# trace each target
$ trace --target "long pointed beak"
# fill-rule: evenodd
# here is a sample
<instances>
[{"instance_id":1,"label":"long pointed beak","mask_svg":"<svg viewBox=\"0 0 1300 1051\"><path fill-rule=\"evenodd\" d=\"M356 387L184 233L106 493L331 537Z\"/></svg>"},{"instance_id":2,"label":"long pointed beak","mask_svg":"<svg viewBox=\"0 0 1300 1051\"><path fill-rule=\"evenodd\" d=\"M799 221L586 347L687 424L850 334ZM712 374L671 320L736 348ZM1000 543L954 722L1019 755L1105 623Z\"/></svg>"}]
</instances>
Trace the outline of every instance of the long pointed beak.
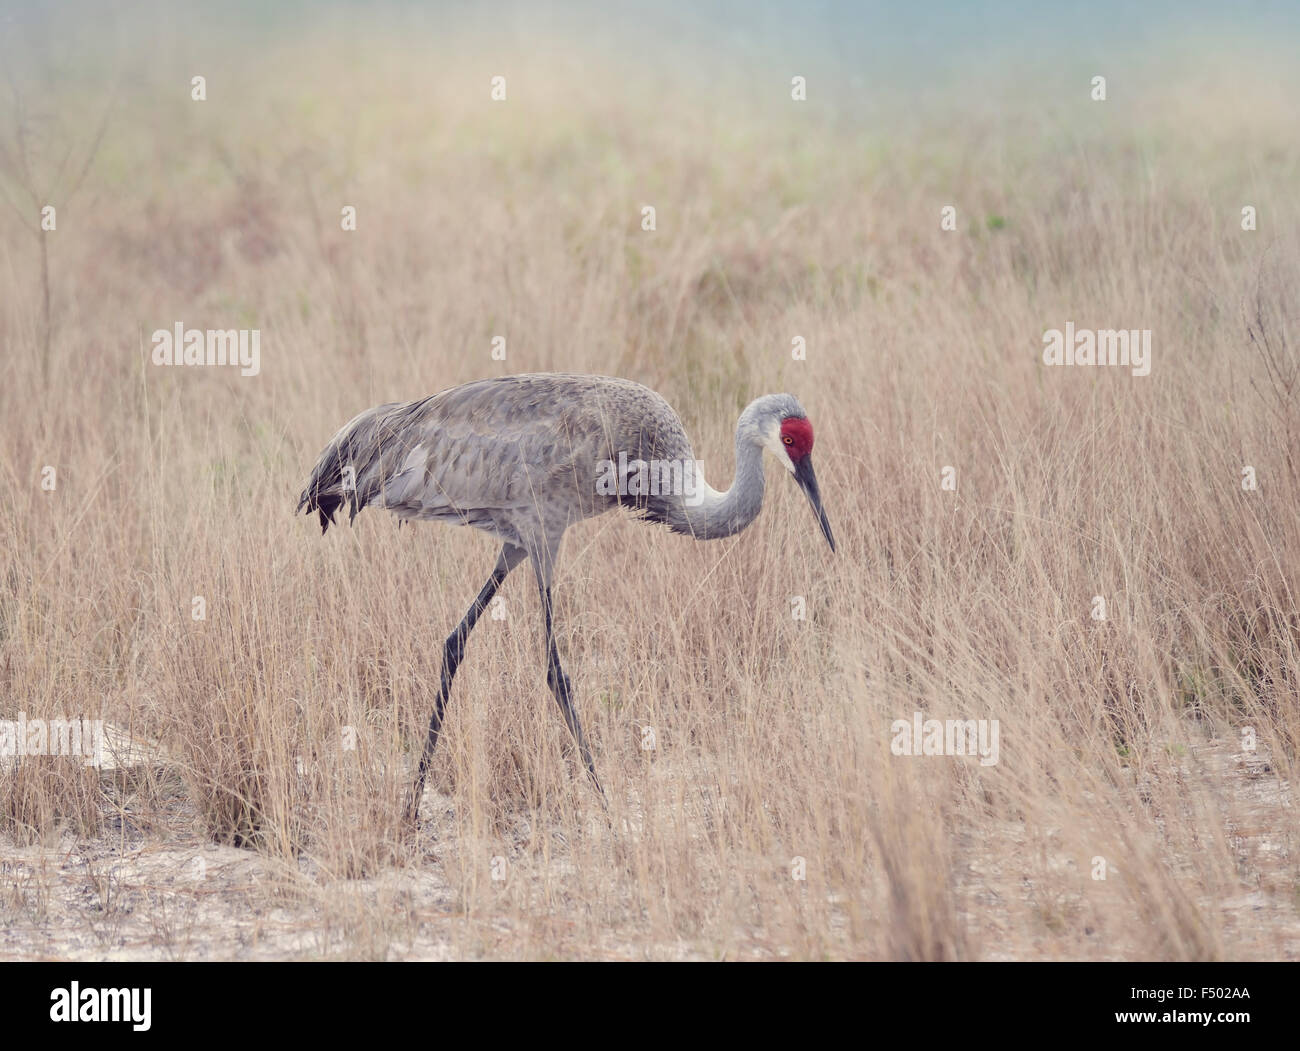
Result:
<instances>
[{"instance_id":1,"label":"long pointed beak","mask_svg":"<svg viewBox=\"0 0 1300 1051\"><path fill-rule=\"evenodd\" d=\"M806 455L797 463L795 471L795 479L808 499L817 518L822 532L834 553L836 547L830 524L822 503L819 488L810 455Z\"/></svg>"}]
</instances>

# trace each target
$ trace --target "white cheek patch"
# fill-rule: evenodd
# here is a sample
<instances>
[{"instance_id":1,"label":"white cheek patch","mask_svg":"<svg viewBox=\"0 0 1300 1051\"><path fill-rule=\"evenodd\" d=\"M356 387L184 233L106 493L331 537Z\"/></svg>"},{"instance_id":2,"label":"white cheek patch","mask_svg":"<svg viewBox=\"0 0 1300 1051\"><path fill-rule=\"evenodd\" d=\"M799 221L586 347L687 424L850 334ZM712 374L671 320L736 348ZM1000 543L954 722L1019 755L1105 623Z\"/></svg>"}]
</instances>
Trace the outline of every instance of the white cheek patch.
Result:
<instances>
[{"instance_id":1,"label":"white cheek patch","mask_svg":"<svg viewBox=\"0 0 1300 1051\"><path fill-rule=\"evenodd\" d=\"M781 438L780 426L777 422L767 436L764 444L791 474L795 473L795 467Z\"/></svg>"}]
</instances>

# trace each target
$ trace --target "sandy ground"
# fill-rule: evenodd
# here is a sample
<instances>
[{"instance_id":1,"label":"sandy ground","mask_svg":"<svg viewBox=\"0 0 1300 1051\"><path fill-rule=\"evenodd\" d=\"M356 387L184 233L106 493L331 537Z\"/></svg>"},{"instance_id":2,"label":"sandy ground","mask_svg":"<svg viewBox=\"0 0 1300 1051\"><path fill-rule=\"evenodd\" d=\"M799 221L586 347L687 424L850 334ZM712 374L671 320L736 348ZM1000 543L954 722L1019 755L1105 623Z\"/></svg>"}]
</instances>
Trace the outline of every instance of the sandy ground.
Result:
<instances>
[{"instance_id":1,"label":"sandy ground","mask_svg":"<svg viewBox=\"0 0 1300 1051\"><path fill-rule=\"evenodd\" d=\"M411 864L387 869L370 879L330 880L306 856L289 866L250 850L209 843L177 773L169 773L157 749L115 736L117 755L105 763L106 795L118 801L106 834L92 840L63 833L57 843L23 846L0 836L0 959L127 960L491 959L520 956L513 924L498 917L465 913L461 895L445 873L443 859L457 852L483 857L517 855L536 839L525 826L478 845L456 838L451 797L428 791ZM992 960L1069 958L1132 959L1122 933L1088 918L1106 909L1060 846L1060 829L1036 830L1005 822L964 837L953 891L977 958ZM1229 901L1197 903L1222 915L1228 958L1300 959L1300 922L1288 873L1289 847L1276 819L1292 809L1292 793L1263 756L1232 751L1221 741L1209 741L1172 767L1167 777L1226 776L1232 797L1224 800L1243 883L1256 888ZM660 944L646 937L631 909L596 945L565 942L565 910L582 906L537 886L537 912L555 932L554 957L591 959L716 959L707 941ZM793 955L758 928L734 933L729 957L769 959ZM1025 873L1043 852L1061 857L1063 885L1082 887L1076 894L1042 886ZM611 864L637 835L634 827L611 834L593 819L588 834L602 838ZM140 800L130 773L150 767L149 816L136 820ZM564 836L554 831L549 875L563 883ZM847 955L878 959L882 949L869 943L852 947ZM1025 913L1041 915L1042 937L1026 936ZM830 923L839 924L845 902L830 902ZM1079 936L1063 954L1060 934L1065 927ZM1112 869L1109 880L1118 893L1126 874ZM866 912L870 922L885 924L890 917Z\"/></svg>"}]
</instances>

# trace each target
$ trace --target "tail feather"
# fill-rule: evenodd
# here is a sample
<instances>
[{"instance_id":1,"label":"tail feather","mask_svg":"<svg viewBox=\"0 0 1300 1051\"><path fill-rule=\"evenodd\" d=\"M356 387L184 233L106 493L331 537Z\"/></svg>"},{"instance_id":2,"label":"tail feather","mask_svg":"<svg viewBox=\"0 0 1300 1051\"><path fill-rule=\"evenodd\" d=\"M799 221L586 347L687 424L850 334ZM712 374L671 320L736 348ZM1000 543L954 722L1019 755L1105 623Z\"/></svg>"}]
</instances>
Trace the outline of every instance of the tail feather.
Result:
<instances>
[{"instance_id":1,"label":"tail feather","mask_svg":"<svg viewBox=\"0 0 1300 1051\"><path fill-rule=\"evenodd\" d=\"M357 513L380 495L385 475L384 462L391 447L379 439L385 434L384 417L398 403L391 403L367 410L345 425L325 447L300 497L295 514L317 512L323 533L335 522L335 513L345 504L349 504L349 524Z\"/></svg>"}]
</instances>

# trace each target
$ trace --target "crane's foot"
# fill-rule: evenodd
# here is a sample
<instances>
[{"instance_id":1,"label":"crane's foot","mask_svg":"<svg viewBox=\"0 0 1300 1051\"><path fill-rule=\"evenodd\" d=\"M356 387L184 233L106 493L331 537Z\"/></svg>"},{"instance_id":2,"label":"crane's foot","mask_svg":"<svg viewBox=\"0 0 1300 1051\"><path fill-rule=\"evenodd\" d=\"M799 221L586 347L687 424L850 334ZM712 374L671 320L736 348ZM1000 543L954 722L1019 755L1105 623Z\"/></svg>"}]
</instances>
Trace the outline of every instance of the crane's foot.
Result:
<instances>
[{"instance_id":1,"label":"crane's foot","mask_svg":"<svg viewBox=\"0 0 1300 1051\"><path fill-rule=\"evenodd\" d=\"M588 772L596 790L597 795L606 813L609 811L609 803L607 795L595 773L593 768L589 767Z\"/></svg>"},{"instance_id":2,"label":"crane's foot","mask_svg":"<svg viewBox=\"0 0 1300 1051\"><path fill-rule=\"evenodd\" d=\"M403 809L403 824L409 833L416 833L419 827L418 814L422 793L420 789L414 789L408 796L407 801Z\"/></svg>"}]
</instances>

